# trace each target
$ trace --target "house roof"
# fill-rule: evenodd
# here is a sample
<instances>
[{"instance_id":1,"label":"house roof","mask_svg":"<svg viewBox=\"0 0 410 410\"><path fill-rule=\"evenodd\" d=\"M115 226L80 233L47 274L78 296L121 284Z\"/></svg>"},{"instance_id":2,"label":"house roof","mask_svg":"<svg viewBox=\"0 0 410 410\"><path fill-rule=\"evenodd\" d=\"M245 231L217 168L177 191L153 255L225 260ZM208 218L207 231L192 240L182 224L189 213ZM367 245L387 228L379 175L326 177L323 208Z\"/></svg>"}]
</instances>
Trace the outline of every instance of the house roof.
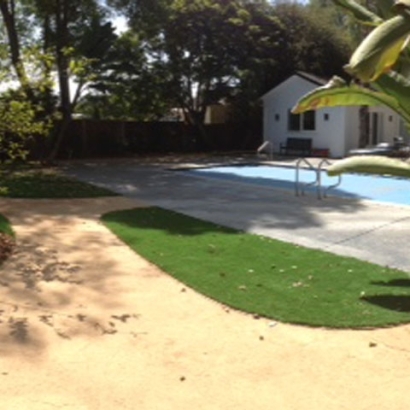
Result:
<instances>
[{"instance_id":1,"label":"house roof","mask_svg":"<svg viewBox=\"0 0 410 410\"><path fill-rule=\"evenodd\" d=\"M285 80L270 90L261 97L262 101L264 99L275 90L291 78L295 76L299 77L317 86L323 86L327 84L328 80L325 79L312 74L301 71L297 71L292 75L288 77L289 78Z\"/></svg>"},{"instance_id":2,"label":"house roof","mask_svg":"<svg viewBox=\"0 0 410 410\"><path fill-rule=\"evenodd\" d=\"M325 79L312 74L301 71L297 71L295 74L306 80L311 82L317 85L326 85L328 82L329 81Z\"/></svg>"}]
</instances>

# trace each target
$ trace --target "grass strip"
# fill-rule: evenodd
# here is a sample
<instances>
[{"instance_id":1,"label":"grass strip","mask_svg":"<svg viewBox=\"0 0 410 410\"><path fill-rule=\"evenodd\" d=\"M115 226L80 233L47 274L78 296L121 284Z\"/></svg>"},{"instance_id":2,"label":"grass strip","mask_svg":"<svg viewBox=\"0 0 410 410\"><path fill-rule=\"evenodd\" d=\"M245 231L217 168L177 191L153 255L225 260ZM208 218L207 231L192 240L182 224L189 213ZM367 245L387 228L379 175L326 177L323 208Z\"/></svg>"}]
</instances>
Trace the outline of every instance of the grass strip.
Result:
<instances>
[{"instance_id":1,"label":"grass strip","mask_svg":"<svg viewBox=\"0 0 410 410\"><path fill-rule=\"evenodd\" d=\"M51 170L22 169L13 171L0 170L0 197L25 198L39 199L40 198L50 199L55 198L90 198L108 196L117 196L112 191L60 175L57 171Z\"/></svg>"},{"instance_id":2,"label":"grass strip","mask_svg":"<svg viewBox=\"0 0 410 410\"><path fill-rule=\"evenodd\" d=\"M334 328L366 328L391 326L410 322L410 278L405 272L376 265L352 258L339 256L326 252L306 248L268 238L236 231L170 211L153 207L107 213L101 221L136 252L188 286L209 297L236 309L284 322L315 326L322 326Z\"/></svg>"}]
</instances>

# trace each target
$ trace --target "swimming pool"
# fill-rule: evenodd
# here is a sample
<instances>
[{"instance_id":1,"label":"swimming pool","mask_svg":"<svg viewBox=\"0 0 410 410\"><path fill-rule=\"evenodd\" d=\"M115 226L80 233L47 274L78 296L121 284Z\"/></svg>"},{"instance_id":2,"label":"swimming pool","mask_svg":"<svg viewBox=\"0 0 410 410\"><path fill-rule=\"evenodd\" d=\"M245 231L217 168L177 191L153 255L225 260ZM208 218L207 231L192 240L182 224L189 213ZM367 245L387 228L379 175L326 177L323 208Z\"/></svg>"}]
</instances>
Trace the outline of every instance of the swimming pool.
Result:
<instances>
[{"instance_id":1,"label":"swimming pool","mask_svg":"<svg viewBox=\"0 0 410 410\"><path fill-rule=\"evenodd\" d=\"M349 198L356 198L373 200L379 202L406 205L410 205L410 179L377 176L361 174L344 174L340 185L336 188L329 191L328 195ZM239 165L235 166L220 166L209 168L202 168L185 171L189 174L196 176L225 180L235 181L247 184L255 184L261 186L293 190L295 189L295 175L296 171L293 167L258 165ZM307 183L312 182L315 178L315 171L300 168L299 179L301 183ZM333 185L337 182L337 177L329 177L324 170L321 175L323 188ZM316 192L316 187L306 187L305 192Z\"/></svg>"}]
</instances>

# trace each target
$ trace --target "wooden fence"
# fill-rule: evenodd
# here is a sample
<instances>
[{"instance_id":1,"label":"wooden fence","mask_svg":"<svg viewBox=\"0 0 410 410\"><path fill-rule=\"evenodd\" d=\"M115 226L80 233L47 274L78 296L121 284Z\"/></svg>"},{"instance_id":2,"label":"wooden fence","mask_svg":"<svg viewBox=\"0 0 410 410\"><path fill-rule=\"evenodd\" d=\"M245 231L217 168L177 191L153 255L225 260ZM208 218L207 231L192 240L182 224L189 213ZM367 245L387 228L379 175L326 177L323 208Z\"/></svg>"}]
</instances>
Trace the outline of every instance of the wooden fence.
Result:
<instances>
[{"instance_id":1,"label":"wooden fence","mask_svg":"<svg viewBox=\"0 0 410 410\"><path fill-rule=\"evenodd\" d=\"M68 128L59 153L59 158L85 158L107 156L116 156L142 154L205 152L219 152L256 150L262 141L262 129L261 124L235 123L204 125L203 133L196 127L177 122L141 122L97 120L73 120ZM44 154L44 145L40 142L33 152L33 157L38 157Z\"/></svg>"}]
</instances>

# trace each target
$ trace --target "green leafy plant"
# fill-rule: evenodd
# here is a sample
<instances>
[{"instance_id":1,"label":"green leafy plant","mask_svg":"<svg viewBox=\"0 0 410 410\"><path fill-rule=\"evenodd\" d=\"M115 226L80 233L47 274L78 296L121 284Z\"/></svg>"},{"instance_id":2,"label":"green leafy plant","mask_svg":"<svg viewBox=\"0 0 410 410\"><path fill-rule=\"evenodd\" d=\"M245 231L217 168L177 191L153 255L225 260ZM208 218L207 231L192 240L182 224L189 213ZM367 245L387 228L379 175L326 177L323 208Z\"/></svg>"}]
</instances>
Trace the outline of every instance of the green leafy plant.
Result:
<instances>
[{"instance_id":1,"label":"green leafy plant","mask_svg":"<svg viewBox=\"0 0 410 410\"><path fill-rule=\"evenodd\" d=\"M41 118L41 108L27 99L24 93L13 92L3 95L0 99L0 161L5 161L9 160L13 161L22 160L26 160L29 152L29 144L32 139L39 136L45 136L49 131L51 123L46 119Z\"/></svg>"},{"instance_id":2,"label":"green leafy plant","mask_svg":"<svg viewBox=\"0 0 410 410\"><path fill-rule=\"evenodd\" d=\"M339 77L334 77L327 85L318 88L301 98L293 109L293 113L301 113L306 111L325 107L361 105L371 106L380 105L385 105L399 114L410 128L410 53L407 47L410 33L410 0L399 0L394 4L388 0L378 0L375 4L375 11L366 8L352 0L333 0L339 5L351 13L361 23L373 28L353 53L348 64L344 67L345 71L354 77L355 81L349 84ZM373 172L404 176L401 161L397 160L391 160L387 171L382 158L376 156L371 158L353 158L344 160L342 165L337 165L337 172L353 171L371 166Z\"/></svg>"}]
</instances>

